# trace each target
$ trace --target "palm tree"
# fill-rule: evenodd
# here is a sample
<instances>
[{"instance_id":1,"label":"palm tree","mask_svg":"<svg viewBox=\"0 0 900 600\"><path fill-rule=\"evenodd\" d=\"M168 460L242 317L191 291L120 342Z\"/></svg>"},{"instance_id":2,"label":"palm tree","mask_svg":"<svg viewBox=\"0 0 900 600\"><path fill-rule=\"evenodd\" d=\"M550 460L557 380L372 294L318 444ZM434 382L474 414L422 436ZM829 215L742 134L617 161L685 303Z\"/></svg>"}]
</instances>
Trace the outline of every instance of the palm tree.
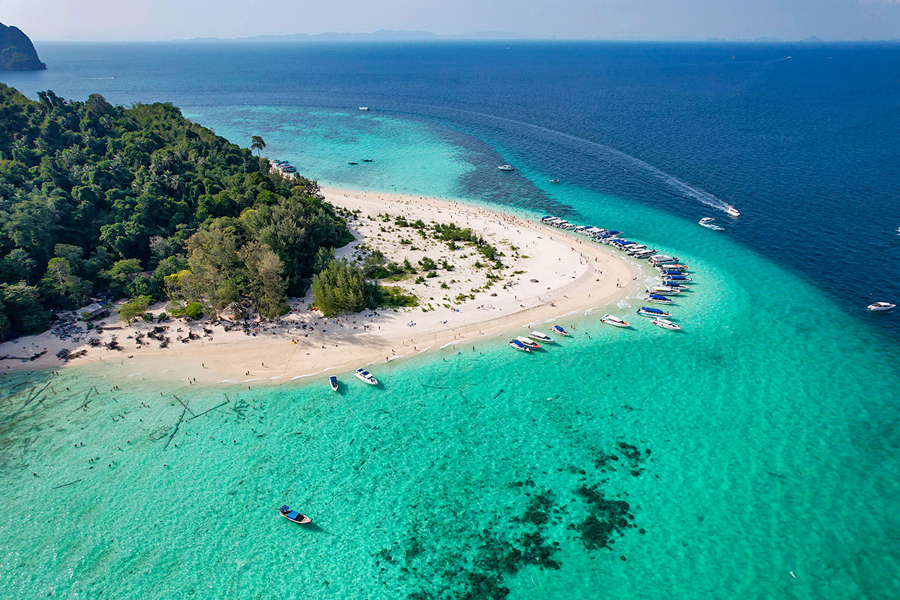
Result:
<instances>
[{"instance_id":1,"label":"palm tree","mask_svg":"<svg viewBox=\"0 0 900 600\"><path fill-rule=\"evenodd\" d=\"M257 151L260 157L261 150L265 148L266 144L261 136L252 136L251 141L251 149Z\"/></svg>"}]
</instances>

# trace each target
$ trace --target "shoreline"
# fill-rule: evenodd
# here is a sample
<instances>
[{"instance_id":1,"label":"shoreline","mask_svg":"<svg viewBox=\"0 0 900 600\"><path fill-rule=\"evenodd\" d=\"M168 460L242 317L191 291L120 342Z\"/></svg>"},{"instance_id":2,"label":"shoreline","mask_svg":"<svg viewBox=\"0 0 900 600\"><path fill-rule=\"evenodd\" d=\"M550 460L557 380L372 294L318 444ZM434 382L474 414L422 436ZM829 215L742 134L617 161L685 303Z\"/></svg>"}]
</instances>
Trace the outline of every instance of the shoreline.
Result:
<instances>
[{"instance_id":1,"label":"shoreline","mask_svg":"<svg viewBox=\"0 0 900 600\"><path fill-rule=\"evenodd\" d=\"M311 290L304 298L290 298L291 312L276 322L226 329L205 320L189 323L174 319L164 323L172 340L192 332L198 337L186 343L173 342L166 348L137 343L133 337L149 332L157 323L136 322L129 327L114 314L100 321L105 328L96 347L61 339L49 332L0 345L0 356L48 349L45 354L35 361L0 360L1 371L57 369L66 366L91 366L105 375L161 380L183 384L276 384L323 375L351 372L357 368L386 363L459 344L490 339L545 323L549 320L610 305L639 290L641 277L637 266L605 246L498 209L451 200L404 194L321 188L326 201L359 215L348 223L355 240L335 253L337 258L351 258L363 242L370 250L383 248L388 259L415 263L421 255L452 262L452 268L396 284L420 297L420 305L414 308L369 310L328 320L307 307L313 302ZM407 219L468 227L505 254L500 281L490 281L475 254L462 247L452 252L439 242L410 235L413 230L397 229L382 213ZM72 352L86 351L86 355L65 363L55 356L62 347ZM115 335L123 351L108 351L103 345Z\"/></svg>"}]
</instances>

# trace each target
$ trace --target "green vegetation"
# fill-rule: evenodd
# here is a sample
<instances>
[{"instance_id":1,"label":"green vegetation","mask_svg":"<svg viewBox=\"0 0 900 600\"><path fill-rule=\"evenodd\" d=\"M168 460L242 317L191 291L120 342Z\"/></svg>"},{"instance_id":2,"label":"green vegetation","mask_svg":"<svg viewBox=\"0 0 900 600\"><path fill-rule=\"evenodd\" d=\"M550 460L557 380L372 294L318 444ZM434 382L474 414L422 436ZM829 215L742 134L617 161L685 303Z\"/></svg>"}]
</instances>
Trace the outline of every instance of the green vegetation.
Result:
<instances>
[{"instance_id":1,"label":"green vegetation","mask_svg":"<svg viewBox=\"0 0 900 600\"><path fill-rule=\"evenodd\" d=\"M318 250L340 247L352 239L342 218L320 198L315 181L270 175L268 162L187 120L170 104L114 106L95 93L84 102L66 101L49 91L40 93L37 103L0 83L0 337L39 332L47 326L50 309L72 309L81 306L92 295L108 292L115 296L169 298L185 304L197 303L202 311L214 316L234 302L249 300L264 318L273 318L287 310L286 296L302 294L322 263ZM258 152L266 146L254 137L253 146Z\"/></svg>"},{"instance_id":2,"label":"green vegetation","mask_svg":"<svg viewBox=\"0 0 900 600\"><path fill-rule=\"evenodd\" d=\"M315 306L327 317L335 316L377 306L375 299L377 285L367 281L363 270L357 265L344 260L334 260L326 268L314 276L312 285L313 289Z\"/></svg>"},{"instance_id":3,"label":"green vegetation","mask_svg":"<svg viewBox=\"0 0 900 600\"><path fill-rule=\"evenodd\" d=\"M118 310L120 317L124 320L129 323L136 318L145 314L148 309L152 299L150 296L142 295L121 306Z\"/></svg>"}]
</instances>

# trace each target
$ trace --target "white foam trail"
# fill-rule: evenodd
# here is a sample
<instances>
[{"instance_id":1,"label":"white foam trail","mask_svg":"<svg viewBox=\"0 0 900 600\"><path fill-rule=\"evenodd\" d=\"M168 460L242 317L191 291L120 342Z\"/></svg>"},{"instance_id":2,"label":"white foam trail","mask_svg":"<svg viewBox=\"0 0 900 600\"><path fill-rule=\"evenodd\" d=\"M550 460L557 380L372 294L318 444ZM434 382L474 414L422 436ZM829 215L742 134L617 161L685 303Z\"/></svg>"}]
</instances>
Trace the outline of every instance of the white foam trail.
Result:
<instances>
[{"instance_id":1,"label":"white foam trail","mask_svg":"<svg viewBox=\"0 0 900 600\"><path fill-rule=\"evenodd\" d=\"M573 142L589 146L608 159L612 159L630 167L639 173L668 185L684 197L696 200L708 206L724 212L731 208L729 204L710 193L690 185L650 164L638 158L616 149L590 140L559 131L525 122L480 112L433 106L436 108L470 114L525 127L545 135L553 136ZM608 164L615 166L612 160L607 160ZM623 166L621 168L627 172L632 172Z\"/></svg>"}]
</instances>

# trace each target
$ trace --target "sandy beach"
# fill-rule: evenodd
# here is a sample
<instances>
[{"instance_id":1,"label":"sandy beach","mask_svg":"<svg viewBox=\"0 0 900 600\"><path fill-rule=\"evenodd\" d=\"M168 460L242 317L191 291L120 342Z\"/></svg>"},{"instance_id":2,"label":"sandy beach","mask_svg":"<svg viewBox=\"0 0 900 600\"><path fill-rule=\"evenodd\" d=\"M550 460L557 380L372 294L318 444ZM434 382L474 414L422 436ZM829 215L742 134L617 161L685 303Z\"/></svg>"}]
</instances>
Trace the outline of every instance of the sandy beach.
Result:
<instances>
[{"instance_id":1,"label":"sandy beach","mask_svg":"<svg viewBox=\"0 0 900 600\"><path fill-rule=\"evenodd\" d=\"M639 289L638 267L605 246L592 243L581 236L542 225L516 215L449 200L406 195L326 189L321 190L329 203L355 213L349 224L356 241L336 251L336 257L353 259L373 250L380 250L388 260L419 265L423 256L445 265L434 270L431 277L411 275L394 284L419 297L419 307L371 311L327 319L311 309L312 293L290 300L292 311L277 322L248 324L226 328L227 324L173 319L164 323L171 342L165 349L145 335L159 324L137 321L129 326L113 314L99 322L103 333L76 331L65 340L50 332L0 344L0 356L17 357L0 361L0 369L53 369L68 365L94 365L110 376L166 380L178 384L249 383L276 384L325 373L338 374L456 345L462 347L502 335L526 335L530 327L547 330L546 320L614 304ZM468 227L503 254L501 276L492 282L483 258L466 245L451 251L445 242L421 235L415 228L396 226L396 218ZM85 351L84 355L66 363L55 356L63 347L71 352ZM114 335L122 350L108 350L105 345ZM22 360L46 349L46 353L34 361Z\"/></svg>"}]
</instances>

